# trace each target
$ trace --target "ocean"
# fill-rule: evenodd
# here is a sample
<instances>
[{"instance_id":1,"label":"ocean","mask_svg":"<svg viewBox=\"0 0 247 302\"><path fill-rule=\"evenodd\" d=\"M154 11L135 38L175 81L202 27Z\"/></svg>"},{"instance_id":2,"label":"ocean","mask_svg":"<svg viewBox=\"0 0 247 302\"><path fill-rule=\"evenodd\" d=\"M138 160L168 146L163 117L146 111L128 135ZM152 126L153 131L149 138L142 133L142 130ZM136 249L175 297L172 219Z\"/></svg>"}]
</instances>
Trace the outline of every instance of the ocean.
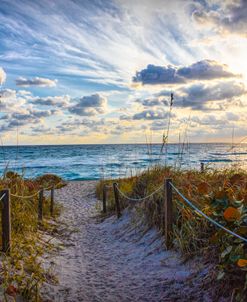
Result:
<instances>
[{"instance_id":1,"label":"ocean","mask_svg":"<svg viewBox=\"0 0 247 302\"><path fill-rule=\"evenodd\" d=\"M161 155L161 144L155 144L151 145L141 144L72 145L27 146L0 146L0 173L3 174L6 169L20 173L24 175L24 177L31 178L47 173L57 174L67 180L95 180L103 178L114 178L123 177L136 174L156 164L171 165L181 168L191 168L200 169L200 163L204 162L206 166L212 168L229 167L234 164L245 167L247 156L247 145L243 144L235 148L230 144L191 144L182 146L181 144L169 144L166 151L165 149Z\"/></svg>"}]
</instances>

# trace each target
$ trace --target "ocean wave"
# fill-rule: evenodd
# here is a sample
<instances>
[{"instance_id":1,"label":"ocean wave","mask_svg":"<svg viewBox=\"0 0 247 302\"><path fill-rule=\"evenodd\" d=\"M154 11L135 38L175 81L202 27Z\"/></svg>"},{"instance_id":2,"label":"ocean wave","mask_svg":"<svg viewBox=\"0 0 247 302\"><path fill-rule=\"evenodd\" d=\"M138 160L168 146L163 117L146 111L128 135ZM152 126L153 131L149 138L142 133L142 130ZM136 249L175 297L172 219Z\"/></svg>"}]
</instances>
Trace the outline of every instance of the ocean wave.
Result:
<instances>
[{"instance_id":1,"label":"ocean wave","mask_svg":"<svg viewBox=\"0 0 247 302\"><path fill-rule=\"evenodd\" d=\"M181 152L168 152L168 155L181 155Z\"/></svg>"},{"instance_id":2,"label":"ocean wave","mask_svg":"<svg viewBox=\"0 0 247 302\"><path fill-rule=\"evenodd\" d=\"M142 159L141 160L141 161L146 162L157 162L162 160L159 158L144 158Z\"/></svg>"},{"instance_id":3,"label":"ocean wave","mask_svg":"<svg viewBox=\"0 0 247 302\"><path fill-rule=\"evenodd\" d=\"M247 155L247 152L233 152L231 153L227 153L227 155Z\"/></svg>"},{"instance_id":4,"label":"ocean wave","mask_svg":"<svg viewBox=\"0 0 247 302\"><path fill-rule=\"evenodd\" d=\"M106 163L104 166L112 168L113 167L120 167L125 166L121 163Z\"/></svg>"},{"instance_id":5,"label":"ocean wave","mask_svg":"<svg viewBox=\"0 0 247 302\"><path fill-rule=\"evenodd\" d=\"M205 159L200 161L203 163L205 163L216 162L214 163L220 162L218 163L223 162L233 162L233 160L229 159Z\"/></svg>"}]
</instances>

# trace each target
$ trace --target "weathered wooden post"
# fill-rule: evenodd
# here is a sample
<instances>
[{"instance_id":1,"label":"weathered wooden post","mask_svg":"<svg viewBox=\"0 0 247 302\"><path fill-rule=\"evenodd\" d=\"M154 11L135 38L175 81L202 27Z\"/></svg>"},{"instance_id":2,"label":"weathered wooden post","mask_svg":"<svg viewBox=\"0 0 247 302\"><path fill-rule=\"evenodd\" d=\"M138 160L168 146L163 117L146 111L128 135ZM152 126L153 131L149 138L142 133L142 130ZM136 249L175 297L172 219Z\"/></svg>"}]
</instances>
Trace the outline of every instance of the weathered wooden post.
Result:
<instances>
[{"instance_id":1,"label":"weathered wooden post","mask_svg":"<svg viewBox=\"0 0 247 302\"><path fill-rule=\"evenodd\" d=\"M50 215L53 216L54 212L54 187L52 187L51 189L51 193L50 208Z\"/></svg>"},{"instance_id":2,"label":"weathered wooden post","mask_svg":"<svg viewBox=\"0 0 247 302\"><path fill-rule=\"evenodd\" d=\"M9 190L4 190L0 191L0 198L2 197L1 201L3 206L2 207L2 248L3 252L7 253L10 251L11 245L11 221L10 202L10 194Z\"/></svg>"},{"instance_id":3,"label":"weathered wooden post","mask_svg":"<svg viewBox=\"0 0 247 302\"><path fill-rule=\"evenodd\" d=\"M39 196L38 211L38 221L41 222L42 222L43 218L43 201L44 191L42 188L39 192Z\"/></svg>"},{"instance_id":4,"label":"weathered wooden post","mask_svg":"<svg viewBox=\"0 0 247 302\"><path fill-rule=\"evenodd\" d=\"M107 186L105 185L103 185L103 213L106 213L107 211L106 207L107 193Z\"/></svg>"},{"instance_id":5,"label":"weathered wooden post","mask_svg":"<svg viewBox=\"0 0 247 302\"><path fill-rule=\"evenodd\" d=\"M205 163L201 162L201 172L204 172L204 164Z\"/></svg>"},{"instance_id":6,"label":"weathered wooden post","mask_svg":"<svg viewBox=\"0 0 247 302\"><path fill-rule=\"evenodd\" d=\"M113 183L113 187L114 193L115 201L117 216L119 219L121 215L120 203L119 200L118 185L117 183Z\"/></svg>"},{"instance_id":7,"label":"weathered wooden post","mask_svg":"<svg viewBox=\"0 0 247 302\"><path fill-rule=\"evenodd\" d=\"M172 188L171 184L172 180L170 179L165 179L164 187L165 199L165 216L164 214L165 223L164 221L165 227L165 233L166 243L167 249L170 249L172 245L172 240L173 220L173 213L172 194Z\"/></svg>"}]
</instances>

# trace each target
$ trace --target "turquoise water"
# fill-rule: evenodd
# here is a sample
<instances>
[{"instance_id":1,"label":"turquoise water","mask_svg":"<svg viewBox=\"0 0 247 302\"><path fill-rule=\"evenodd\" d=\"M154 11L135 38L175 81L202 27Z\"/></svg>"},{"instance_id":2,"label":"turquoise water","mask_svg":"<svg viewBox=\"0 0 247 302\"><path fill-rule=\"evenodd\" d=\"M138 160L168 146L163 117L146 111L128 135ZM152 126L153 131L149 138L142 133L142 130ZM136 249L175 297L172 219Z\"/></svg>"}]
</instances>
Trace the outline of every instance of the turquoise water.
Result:
<instances>
[{"instance_id":1,"label":"turquoise water","mask_svg":"<svg viewBox=\"0 0 247 302\"><path fill-rule=\"evenodd\" d=\"M122 177L135 174L157 163L173 165L183 168L200 168L200 162L203 162L211 167L226 167L233 164L246 165L247 153L247 144L231 150L231 144L191 144L183 147L177 144L170 144L167 149L167 154L160 154L161 146L160 144L150 146L139 144L127 144L125 145L70 145L48 146L8 146L0 147L0 173L2 174L5 168L23 173L25 177L34 177L46 173L54 173L68 180L82 180L118 177Z\"/></svg>"}]
</instances>

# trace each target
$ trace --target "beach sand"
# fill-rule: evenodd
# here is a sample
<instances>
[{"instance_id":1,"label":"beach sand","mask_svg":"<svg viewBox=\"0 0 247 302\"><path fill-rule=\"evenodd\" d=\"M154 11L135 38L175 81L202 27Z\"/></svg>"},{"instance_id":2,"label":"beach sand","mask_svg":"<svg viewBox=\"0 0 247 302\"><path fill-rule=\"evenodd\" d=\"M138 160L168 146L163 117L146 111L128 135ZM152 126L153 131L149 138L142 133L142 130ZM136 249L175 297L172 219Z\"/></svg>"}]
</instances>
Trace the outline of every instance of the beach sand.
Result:
<instances>
[{"instance_id":1,"label":"beach sand","mask_svg":"<svg viewBox=\"0 0 247 302\"><path fill-rule=\"evenodd\" d=\"M67 186L55 192L55 199L65 207L61 217L61 233L66 234L57 240L63 244L63 248L45 261L53 262L54 272L58 276L59 284L55 285L46 283L43 289L43 301L67 301L106 302L139 301L143 302L174 301L211 301L209 290L205 284L209 268L199 262L190 261L183 265L180 255L173 251L166 251L159 235L155 229L148 230L144 227L134 209L125 211L118 221L114 215L103 221L96 217L98 213L95 191L96 182L92 181L69 182Z\"/></svg>"}]
</instances>

